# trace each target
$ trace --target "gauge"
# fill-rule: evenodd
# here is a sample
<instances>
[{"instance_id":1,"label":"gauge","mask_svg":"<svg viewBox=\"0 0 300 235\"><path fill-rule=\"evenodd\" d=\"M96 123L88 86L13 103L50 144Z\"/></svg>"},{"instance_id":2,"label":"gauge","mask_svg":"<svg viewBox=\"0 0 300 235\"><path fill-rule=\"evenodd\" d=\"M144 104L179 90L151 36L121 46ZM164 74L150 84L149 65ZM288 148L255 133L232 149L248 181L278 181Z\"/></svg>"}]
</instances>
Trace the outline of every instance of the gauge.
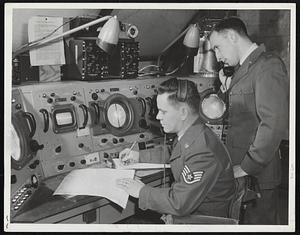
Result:
<instances>
[{"instance_id":1,"label":"gauge","mask_svg":"<svg viewBox=\"0 0 300 235\"><path fill-rule=\"evenodd\" d=\"M19 111L16 113L12 114L12 117L10 125L11 141L10 145L11 147L11 160L12 168L18 170L22 168L31 160L33 156L33 152L31 151L29 142L31 141L30 132L31 132L28 126L28 124L24 116L24 112L23 111Z\"/></svg>"},{"instance_id":2,"label":"gauge","mask_svg":"<svg viewBox=\"0 0 300 235\"><path fill-rule=\"evenodd\" d=\"M215 124L220 123L225 115L226 111L226 105L220 97L216 94L215 95L214 89L208 89L200 94L201 99L200 100L200 105L199 109L200 113L200 116L206 123L211 124Z\"/></svg>"},{"instance_id":3,"label":"gauge","mask_svg":"<svg viewBox=\"0 0 300 235\"><path fill-rule=\"evenodd\" d=\"M113 104L109 106L107 112L107 116L108 120L113 127L120 128L125 125L126 119L126 112L124 108L119 104Z\"/></svg>"},{"instance_id":4,"label":"gauge","mask_svg":"<svg viewBox=\"0 0 300 235\"><path fill-rule=\"evenodd\" d=\"M105 116L104 114L106 125L107 123L107 127L114 135L119 136L125 135L132 128L134 121L134 114L132 105L129 99L125 96L121 94L114 94L107 98L107 99L104 104Z\"/></svg>"},{"instance_id":5,"label":"gauge","mask_svg":"<svg viewBox=\"0 0 300 235\"><path fill-rule=\"evenodd\" d=\"M11 150L11 156L15 161L19 161L21 158L21 142L16 130L13 124L11 123L10 122L11 136L11 140L10 144Z\"/></svg>"},{"instance_id":6,"label":"gauge","mask_svg":"<svg viewBox=\"0 0 300 235\"><path fill-rule=\"evenodd\" d=\"M64 133L74 131L76 130L78 126L77 123L76 114L74 105L70 104L65 104L63 105L57 105L53 106L52 110L52 114L53 128L54 133Z\"/></svg>"},{"instance_id":7,"label":"gauge","mask_svg":"<svg viewBox=\"0 0 300 235\"><path fill-rule=\"evenodd\" d=\"M216 119L221 118L226 110L226 107L224 102L215 94L212 94L207 97L203 99L202 106L202 110L205 115L209 118L212 119Z\"/></svg>"}]
</instances>

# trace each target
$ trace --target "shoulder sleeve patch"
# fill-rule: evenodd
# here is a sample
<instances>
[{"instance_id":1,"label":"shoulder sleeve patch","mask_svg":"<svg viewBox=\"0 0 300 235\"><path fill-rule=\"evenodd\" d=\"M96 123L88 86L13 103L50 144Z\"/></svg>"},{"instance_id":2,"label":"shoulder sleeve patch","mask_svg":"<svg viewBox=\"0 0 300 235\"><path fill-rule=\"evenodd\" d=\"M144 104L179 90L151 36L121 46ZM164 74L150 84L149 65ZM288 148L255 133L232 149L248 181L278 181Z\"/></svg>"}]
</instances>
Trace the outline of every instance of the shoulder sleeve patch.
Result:
<instances>
[{"instance_id":1,"label":"shoulder sleeve patch","mask_svg":"<svg viewBox=\"0 0 300 235\"><path fill-rule=\"evenodd\" d=\"M193 184L193 183L201 181L203 174L204 176L204 171L193 171L195 172L190 171L189 167L186 164L183 169L181 174L185 183L189 184Z\"/></svg>"}]
</instances>

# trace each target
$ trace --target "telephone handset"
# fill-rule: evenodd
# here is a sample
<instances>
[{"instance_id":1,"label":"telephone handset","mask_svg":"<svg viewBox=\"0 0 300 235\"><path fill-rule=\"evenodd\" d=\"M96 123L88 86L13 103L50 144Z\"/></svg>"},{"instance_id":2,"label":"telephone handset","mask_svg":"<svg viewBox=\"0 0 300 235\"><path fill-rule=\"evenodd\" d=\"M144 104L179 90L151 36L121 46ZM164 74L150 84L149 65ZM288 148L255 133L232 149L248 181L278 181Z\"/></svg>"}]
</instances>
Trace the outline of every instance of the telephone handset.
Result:
<instances>
[{"instance_id":1,"label":"telephone handset","mask_svg":"<svg viewBox=\"0 0 300 235\"><path fill-rule=\"evenodd\" d=\"M231 77L234 73L235 71L234 66L225 66L224 62L221 61L220 64L221 69L223 69L223 72L226 77Z\"/></svg>"}]
</instances>

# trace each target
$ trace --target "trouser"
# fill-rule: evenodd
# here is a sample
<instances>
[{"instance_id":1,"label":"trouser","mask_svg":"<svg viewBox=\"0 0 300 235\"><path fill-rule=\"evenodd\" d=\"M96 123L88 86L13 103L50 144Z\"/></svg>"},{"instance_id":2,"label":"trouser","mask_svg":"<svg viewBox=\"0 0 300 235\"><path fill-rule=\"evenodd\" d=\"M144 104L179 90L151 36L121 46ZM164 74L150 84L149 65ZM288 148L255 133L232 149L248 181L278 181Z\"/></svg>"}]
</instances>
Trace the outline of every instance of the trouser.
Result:
<instances>
[{"instance_id":1,"label":"trouser","mask_svg":"<svg viewBox=\"0 0 300 235\"><path fill-rule=\"evenodd\" d=\"M260 197L250 201L243 203L240 219L240 224L273 225L280 224L279 217L278 209L279 199L279 194L278 187L271 189L260 189ZM239 190L245 190L245 182L243 179L239 179Z\"/></svg>"}]
</instances>

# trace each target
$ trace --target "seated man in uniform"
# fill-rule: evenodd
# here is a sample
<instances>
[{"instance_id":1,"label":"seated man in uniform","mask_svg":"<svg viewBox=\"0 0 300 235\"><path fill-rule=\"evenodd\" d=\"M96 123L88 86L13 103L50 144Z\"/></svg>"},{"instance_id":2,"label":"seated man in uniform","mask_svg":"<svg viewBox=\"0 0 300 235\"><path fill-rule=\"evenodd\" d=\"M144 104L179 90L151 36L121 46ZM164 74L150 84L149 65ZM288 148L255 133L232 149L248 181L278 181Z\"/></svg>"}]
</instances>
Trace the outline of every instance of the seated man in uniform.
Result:
<instances>
[{"instance_id":1,"label":"seated man in uniform","mask_svg":"<svg viewBox=\"0 0 300 235\"><path fill-rule=\"evenodd\" d=\"M186 80L179 80L175 78L171 78L160 85L158 89L157 103L158 111L157 117L166 133L176 133L177 137L174 141L173 148L171 156L168 160L171 166L174 182L169 188L154 188L143 183L136 179L119 179L118 186L124 189L130 195L139 199L139 208L145 210L149 209L165 215L169 222L174 223L186 223L186 221L193 223L201 224L202 223L199 215L223 217L228 217L231 203L234 199L235 193L235 184L232 166L228 153L225 147L216 135L199 119L199 106L200 98L196 86L192 81ZM120 154L120 158L122 162L136 162L140 161L138 152L125 149Z\"/></svg>"}]
</instances>

